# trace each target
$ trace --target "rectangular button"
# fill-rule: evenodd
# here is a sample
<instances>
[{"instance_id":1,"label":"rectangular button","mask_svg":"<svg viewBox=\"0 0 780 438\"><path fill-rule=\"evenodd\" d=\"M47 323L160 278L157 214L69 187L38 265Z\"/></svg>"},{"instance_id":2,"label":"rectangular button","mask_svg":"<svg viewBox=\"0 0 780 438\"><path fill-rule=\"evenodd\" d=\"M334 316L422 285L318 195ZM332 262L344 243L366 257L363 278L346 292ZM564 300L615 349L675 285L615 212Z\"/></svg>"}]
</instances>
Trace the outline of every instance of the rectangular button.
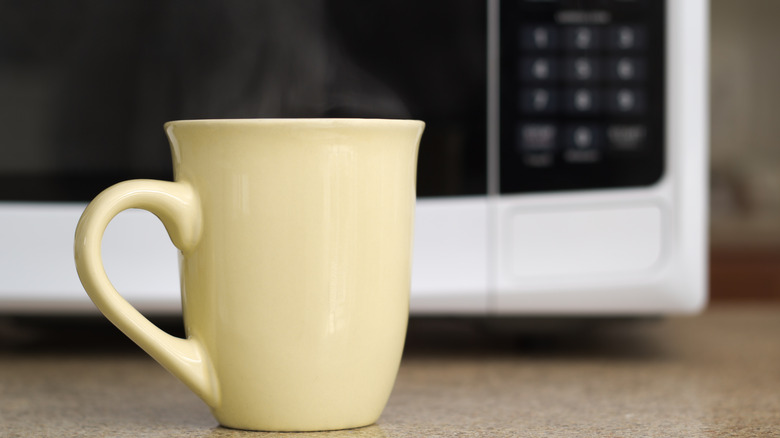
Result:
<instances>
[{"instance_id":1,"label":"rectangular button","mask_svg":"<svg viewBox=\"0 0 780 438\"><path fill-rule=\"evenodd\" d=\"M607 140L611 148L615 150L626 151L634 151L642 149L645 145L646 141L646 129L644 125L637 124L635 125L612 125L607 128L606 133Z\"/></svg>"},{"instance_id":2,"label":"rectangular button","mask_svg":"<svg viewBox=\"0 0 780 438\"><path fill-rule=\"evenodd\" d=\"M665 228L665 212L653 204L632 202L620 207L602 206L594 201L590 205L565 208L560 206L512 211L501 219L507 222L508 238L501 242L508 257L507 265L510 272L520 279L546 277L557 280L570 277L581 281L584 275L605 275L621 273L641 272L652 269L664 255L665 243L674 241ZM550 245L554 242L567 250L556 250Z\"/></svg>"},{"instance_id":3,"label":"rectangular button","mask_svg":"<svg viewBox=\"0 0 780 438\"><path fill-rule=\"evenodd\" d=\"M540 123L527 123L519 125L517 130L518 144L520 148L520 152L553 152L557 147L557 140L558 134L556 126L552 124Z\"/></svg>"}]
</instances>

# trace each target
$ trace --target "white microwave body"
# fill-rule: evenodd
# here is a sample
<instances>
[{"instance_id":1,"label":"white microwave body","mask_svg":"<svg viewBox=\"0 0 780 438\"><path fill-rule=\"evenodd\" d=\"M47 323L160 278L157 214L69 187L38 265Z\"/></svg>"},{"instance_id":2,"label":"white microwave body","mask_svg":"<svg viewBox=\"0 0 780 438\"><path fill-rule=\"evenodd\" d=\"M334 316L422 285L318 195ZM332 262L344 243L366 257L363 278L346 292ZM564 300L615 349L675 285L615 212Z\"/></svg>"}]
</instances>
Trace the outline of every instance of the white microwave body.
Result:
<instances>
[{"instance_id":1,"label":"white microwave body","mask_svg":"<svg viewBox=\"0 0 780 438\"><path fill-rule=\"evenodd\" d=\"M479 139L471 148L484 179L477 189L441 196L420 194L416 211L411 308L412 315L513 316L631 316L691 313L701 310L707 301L707 258L708 6L705 0L666 1L620 0L589 2L487 1L476 29L483 31L480 66L483 83ZM15 199L0 202L0 311L5 314L95 312L77 278L72 259L73 231L87 201ZM124 297L148 314L180 312L177 253L158 220L148 212L126 211L111 223L103 241L104 261L110 278ZM457 173L447 167L451 159L428 156L418 178L437 181L438 174ZM643 106L625 116L620 114L622 104ZM650 149L638 159L632 158L632 147ZM434 131L441 121L435 118L427 121ZM425 119L425 111L408 113ZM423 135L421 159L428 143ZM0 148L8 148L8 139L1 139ZM636 146L637 135L648 144Z\"/></svg>"}]
</instances>

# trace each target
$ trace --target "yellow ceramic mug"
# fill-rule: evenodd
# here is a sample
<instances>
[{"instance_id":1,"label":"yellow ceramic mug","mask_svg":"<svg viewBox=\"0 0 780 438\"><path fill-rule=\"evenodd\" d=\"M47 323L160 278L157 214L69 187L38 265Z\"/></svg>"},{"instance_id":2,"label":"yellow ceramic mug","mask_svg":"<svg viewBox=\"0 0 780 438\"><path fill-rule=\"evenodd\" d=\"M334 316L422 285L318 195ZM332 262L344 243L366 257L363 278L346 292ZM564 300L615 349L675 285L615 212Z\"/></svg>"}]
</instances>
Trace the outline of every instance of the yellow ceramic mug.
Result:
<instances>
[{"instance_id":1,"label":"yellow ceramic mug","mask_svg":"<svg viewBox=\"0 0 780 438\"><path fill-rule=\"evenodd\" d=\"M125 181L103 191L86 209L76 230L75 259L81 281L96 306L122 331L202 398L222 425L239 429L291 431L327 430L357 427L376 422L389 396L399 367L407 323L417 151L424 123L406 120L336 119L246 120L174 121L165 125L173 155L175 182L148 180ZM186 339L171 336L153 325L117 293L106 275L101 258L101 239L108 222L127 208L143 208L159 216L180 253L180 270Z\"/></svg>"}]
</instances>

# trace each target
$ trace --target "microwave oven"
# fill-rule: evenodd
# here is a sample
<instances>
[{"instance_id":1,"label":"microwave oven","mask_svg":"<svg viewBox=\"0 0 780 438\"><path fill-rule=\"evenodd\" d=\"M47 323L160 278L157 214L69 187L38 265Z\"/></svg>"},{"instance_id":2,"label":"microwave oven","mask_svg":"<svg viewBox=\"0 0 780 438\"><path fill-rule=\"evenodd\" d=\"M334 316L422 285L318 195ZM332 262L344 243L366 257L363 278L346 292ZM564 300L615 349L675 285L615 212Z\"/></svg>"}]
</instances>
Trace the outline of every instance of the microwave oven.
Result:
<instances>
[{"instance_id":1,"label":"microwave oven","mask_svg":"<svg viewBox=\"0 0 780 438\"><path fill-rule=\"evenodd\" d=\"M427 124L419 154L411 312L417 315L639 316L697 312L707 302L707 71L708 5L706 0L527 0L377 1L338 0L258 2L87 2L39 7L17 2L0 2L3 20L0 54L0 124L0 313L80 313L94 311L77 278L72 259L74 227L87 202L109 184L131 178L172 178L162 122L175 119L262 117L370 117L423 119ZM146 313L174 313L180 310L176 251L158 220L146 212L126 211L113 220L104 236L103 255L108 275L125 298Z\"/></svg>"}]
</instances>

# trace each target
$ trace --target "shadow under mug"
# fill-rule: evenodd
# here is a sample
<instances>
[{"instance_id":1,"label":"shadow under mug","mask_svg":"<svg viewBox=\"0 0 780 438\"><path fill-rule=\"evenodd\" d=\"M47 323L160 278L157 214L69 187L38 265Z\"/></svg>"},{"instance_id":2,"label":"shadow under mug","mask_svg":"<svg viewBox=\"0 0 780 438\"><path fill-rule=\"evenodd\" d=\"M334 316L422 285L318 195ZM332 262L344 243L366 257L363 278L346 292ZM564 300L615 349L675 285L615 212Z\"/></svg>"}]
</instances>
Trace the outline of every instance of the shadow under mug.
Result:
<instances>
[{"instance_id":1,"label":"shadow under mug","mask_svg":"<svg viewBox=\"0 0 780 438\"><path fill-rule=\"evenodd\" d=\"M113 185L95 198L84 212L76 230L75 261L82 284L94 303L116 326L205 401L221 425L242 429L278 431L307 431L352 428L375 423L388 400L399 367L408 318L417 153L424 125L421 121L358 119L240 119L175 121L165 125L173 156L174 181L132 180ZM161 219L179 253L185 339L172 336L156 327L120 296L109 281L101 259L101 240L108 223L121 211L131 208L147 209Z\"/></svg>"}]
</instances>

